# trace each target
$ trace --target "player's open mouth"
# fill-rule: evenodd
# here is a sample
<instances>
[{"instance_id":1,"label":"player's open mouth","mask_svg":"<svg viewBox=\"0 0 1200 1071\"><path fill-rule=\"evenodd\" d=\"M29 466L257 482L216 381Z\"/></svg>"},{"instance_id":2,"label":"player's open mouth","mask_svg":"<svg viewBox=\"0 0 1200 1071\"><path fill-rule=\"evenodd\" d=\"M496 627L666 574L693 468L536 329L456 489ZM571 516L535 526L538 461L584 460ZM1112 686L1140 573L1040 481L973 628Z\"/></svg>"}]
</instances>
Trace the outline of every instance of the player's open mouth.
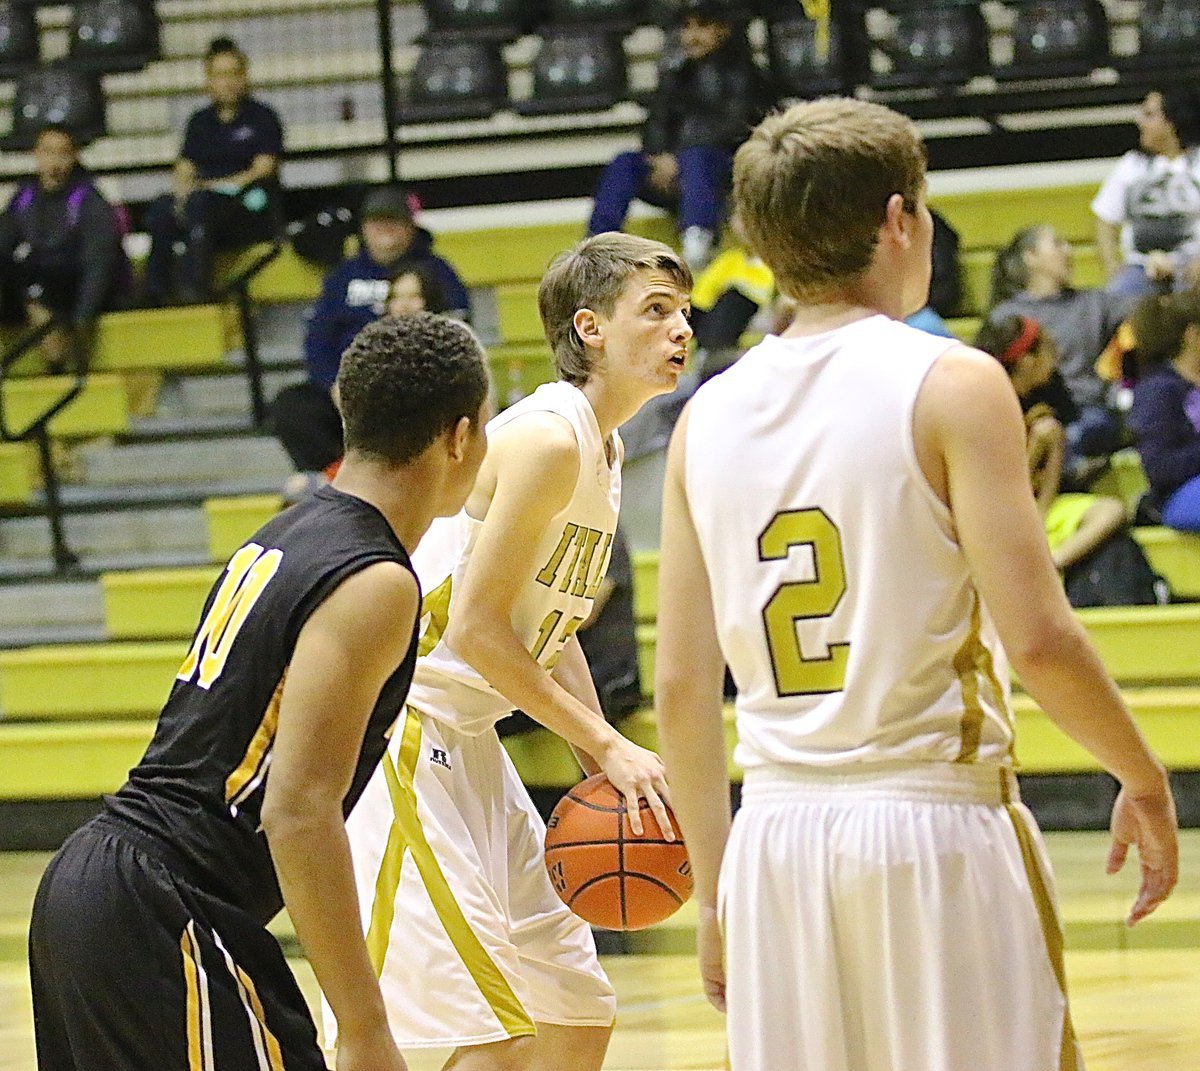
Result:
<instances>
[{"instance_id":1,"label":"player's open mouth","mask_svg":"<svg viewBox=\"0 0 1200 1071\"><path fill-rule=\"evenodd\" d=\"M680 369L684 368L686 361L686 354L677 354L669 358L669 363Z\"/></svg>"}]
</instances>

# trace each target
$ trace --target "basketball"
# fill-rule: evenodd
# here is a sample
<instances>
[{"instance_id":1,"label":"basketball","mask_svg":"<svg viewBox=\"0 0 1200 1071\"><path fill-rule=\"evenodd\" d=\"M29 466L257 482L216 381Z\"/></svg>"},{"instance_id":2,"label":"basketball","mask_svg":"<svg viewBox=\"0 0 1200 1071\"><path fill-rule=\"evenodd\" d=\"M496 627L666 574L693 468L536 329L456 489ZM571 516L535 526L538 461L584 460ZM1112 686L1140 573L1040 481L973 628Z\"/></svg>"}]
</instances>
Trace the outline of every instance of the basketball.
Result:
<instances>
[{"instance_id":1,"label":"basketball","mask_svg":"<svg viewBox=\"0 0 1200 1071\"><path fill-rule=\"evenodd\" d=\"M692 895L693 881L686 849L681 839L666 841L647 802L639 801L644 835L636 836L629 825L625 800L603 774L597 774L576 785L559 801L549 819L545 845L545 861L553 887L566 905L577 915L592 925L611 930L636 930L659 923L674 913Z\"/></svg>"}]
</instances>

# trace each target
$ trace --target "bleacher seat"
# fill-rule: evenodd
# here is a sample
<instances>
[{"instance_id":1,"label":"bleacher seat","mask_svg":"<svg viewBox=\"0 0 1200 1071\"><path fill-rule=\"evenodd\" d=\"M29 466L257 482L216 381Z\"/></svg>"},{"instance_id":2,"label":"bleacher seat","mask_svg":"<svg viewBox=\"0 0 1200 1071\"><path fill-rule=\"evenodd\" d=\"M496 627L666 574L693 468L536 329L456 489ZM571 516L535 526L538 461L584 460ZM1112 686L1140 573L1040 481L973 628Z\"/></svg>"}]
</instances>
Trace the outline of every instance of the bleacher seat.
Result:
<instances>
[{"instance_id":1,"label":"bleacher seat","mask_svg":"<svg viewBox=\"0 0 1200 1071\"><path fill-rule=\"evenodd\" d=\"M39 61L40 40L34 10L28 7L21 7L11 3L5 3L0 8L0 78L14 78L30 67L36 67Z\"/></svg>"},{"instance_id":2,"label":"bleacher seat","mask_svg":"<svg viewBox=\"0 0 1200 1071\"><path fill-rule=\"evenodd\" d=\"M160 38L159 21L151 0L75 0L69 34L71 64L78 69L104 73L141 70L149 61L160 56Z\"/></svg>"},{"instance_id":3,"label":"bleacher seat","mask_svg":"<svg viewBox=\"0 0 1200 1071\"><path fill-rule=\"evenodd\" d=\"M3 142L4 148L19 151L31 149L38 131L47 124L60 124L70 129L80 144L86 144L106 133L106 122L104 98L98 75L63 64L53 64L29 70L17 81L12 107L12 132Z\"/></svg>"},{"instance_id":4,"label":"bleacher seat","mask_svg":"<svg viewBox=\"0 0 1200 1071\"><path fill-rule=\"evenodd\" d=\"M867 76L872 87L881 88L959 84L986 72L990 63L987 25L978 6L961 4L956 0L930 0L922 5L891 3L883 5L891 16L890 34L875 42L876 49L886 58L888 70L872 69Z\"/></svg>"},{"instance_id":5,"label":"bleacher seat","mask_svg":"<svg viewBox=\"0 0 1200 1071\"><path fill-rule=\"evenodd\" d=\"M511 41L530 28L534 5L524 0L421 0L432 34L498 41Z\"/></svg>"},{"instance_id":6,"label":"bleacher seat","mask_svg":"<svg viewBox=\"0 0 1200 1071\"><path fill-rule=\"evenodd\" d=\"M807 98L824 94L847 93L855 83L844 40L844 32L838 21L831 21L828 28L828 48L823 56L819 50L817 23L797 11L771 19L768 25L767 50L770 70L778 94L783 97Z\"/></svg>"},{"instance_id":7,"label":"bleacher seat","mask_svg":"<svg viewBox=\"0 0 1200 1071\"><path fill-rule=\"evenodd\" d=\"M423 46L412 73L408 98L401 108L401 119L407 123L437 122L458 119L480 119L490 117L508 100L507 72L497 43L478 40L431 39Z\"/></svg>"},{"instance_id":8,"label":"bleacher seat","mask_svg":"<svg viewBox=\"0 0 1200 1071\"><path fill-rule=\"evenodd\" d=\"M648 10L646 5L638 0L547 0L547 24L552 26L587 25L608 27L614 29L627 29L642 21L646 21Z\"/></svg>"},{"instance_id":9,"label":"bleacher seat","mask_svg":"<svg viewBox=\"0 0 1200 1071\"><path fill-rule=\"evenodd\" d=\"M614 32L580 28L546 30L533 65L533 93L529 99L514 102L514 108L523 115L604 110L628 97L628 80L625 57L620 35Z\"/></svg>"},{"instance_id":10,"label":"bleacher seat","mask_svg":"<svg viewBox=\"0 0 1200 1071\"><path fill-rule=\"evenodd\" d=\"M1037 0L1037 2L1017 5L1012 29L1013 57L1011 65L996 66L995 75L1005 78L1057 77L1086 74L1108 62L1110 52L1108 19L1105 7L1099 0Z\"/></svg>"}]
</instances>

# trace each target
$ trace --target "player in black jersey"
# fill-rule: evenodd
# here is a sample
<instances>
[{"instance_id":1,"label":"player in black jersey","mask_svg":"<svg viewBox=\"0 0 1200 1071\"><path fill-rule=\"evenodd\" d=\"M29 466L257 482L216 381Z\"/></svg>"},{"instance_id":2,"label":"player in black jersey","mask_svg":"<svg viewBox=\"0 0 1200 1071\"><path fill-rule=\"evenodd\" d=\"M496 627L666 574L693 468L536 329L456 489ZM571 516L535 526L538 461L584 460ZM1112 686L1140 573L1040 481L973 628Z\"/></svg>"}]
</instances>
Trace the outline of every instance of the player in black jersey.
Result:
<instances>
[{"instance_id":1,"label":"player in black jersey","mask_svg":"<svg viewBox=\"0 0 1200 1071\"><path fill-rule=\"evenodd\" d=\"M344 355L338 380L348 451L334 482L266 524L233 557L211 593L146 755L101 813L71 837L47 867L33 907L29 955L39 1067L46 1071L324 1069L326 1065L303 997L266 923L285 905L339 1025L338 1071L396 1071L406 1066L390 1035L380 992L362 933L343 822L378 762L413 675L420 590L408 558L433 518L460 510L486 451L487 370L479 343L466 327L441 317L421 314L378 320L362 331Z\"/></svg>"}]
</instances>

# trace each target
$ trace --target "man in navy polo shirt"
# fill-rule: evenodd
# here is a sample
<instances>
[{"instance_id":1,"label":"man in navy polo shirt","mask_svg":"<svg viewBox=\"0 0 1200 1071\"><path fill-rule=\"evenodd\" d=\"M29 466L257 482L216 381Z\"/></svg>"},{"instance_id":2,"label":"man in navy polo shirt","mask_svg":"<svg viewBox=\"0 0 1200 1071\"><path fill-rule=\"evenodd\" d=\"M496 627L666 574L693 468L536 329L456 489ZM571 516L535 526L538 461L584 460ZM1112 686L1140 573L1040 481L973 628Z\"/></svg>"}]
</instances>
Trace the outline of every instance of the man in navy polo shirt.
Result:
<instances>
[{"instance_id":1,"label":"man in navy polo shirt","mask_svg":"<svg viewBox=\"0 0 1200 1071\"><path fill-rule=\"evenodd\" d=\"M271 238L280 227L278 171L282 154L282 127L276 110L250 96L246 56L229 37L213 39L205 56L206 84L212 102L191 114L173 177L173 192L154 201L144 221L151 236L151 249L146 268L143 291L146 304L162 304L175 294L186 302L204 300L210 292L214 250L235 249Z\"/></svg>"}]
</instances>

